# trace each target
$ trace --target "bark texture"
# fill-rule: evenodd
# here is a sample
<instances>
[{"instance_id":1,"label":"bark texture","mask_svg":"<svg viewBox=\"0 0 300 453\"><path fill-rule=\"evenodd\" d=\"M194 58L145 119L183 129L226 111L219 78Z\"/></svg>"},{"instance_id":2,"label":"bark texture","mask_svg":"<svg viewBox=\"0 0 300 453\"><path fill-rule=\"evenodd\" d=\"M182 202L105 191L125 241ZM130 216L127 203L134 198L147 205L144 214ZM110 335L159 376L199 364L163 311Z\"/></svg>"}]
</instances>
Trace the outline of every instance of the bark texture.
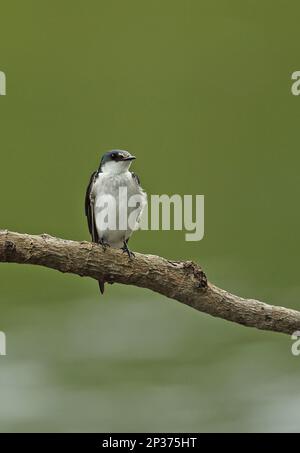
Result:
<instances>
[{"instance_id":1,"label":"bark texture","mask_svg":"<svg viewBox=\"0 0 300 453\"><path fill-rule=\"evenodd\" d=\"M217 287L208 281L205 274L199 265L191 261L173 261L154 255L147 255L136 253L134 258L130 260L127 255L118 250L108 248L104 252L101 246L88 242L79 242L52 237L46 234L38 236L16 233L5 230L0 230L0 262L40 265L63 272L76 274L83 277L90 277L97 280L101 278L110 283L114 282L146 288L178 301L207 314L250 327L255 327L259 329L291 334L300 329L300 312L287 308L271 305L252 299L245 299Z\"/></svg>"}]
</instances>

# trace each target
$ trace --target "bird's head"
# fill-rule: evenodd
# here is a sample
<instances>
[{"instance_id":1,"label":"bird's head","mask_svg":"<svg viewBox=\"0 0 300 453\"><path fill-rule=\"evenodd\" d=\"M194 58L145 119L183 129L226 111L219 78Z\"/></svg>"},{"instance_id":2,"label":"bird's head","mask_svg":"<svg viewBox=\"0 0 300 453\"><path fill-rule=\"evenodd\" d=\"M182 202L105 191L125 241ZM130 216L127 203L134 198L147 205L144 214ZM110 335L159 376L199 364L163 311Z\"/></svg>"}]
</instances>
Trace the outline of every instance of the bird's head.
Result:
<instances>
[{"instance_id":1,"label":"bird's head","mask_svg":"<svg viewBox=\"0 0 300 453\"><path fill-rule=\"evenodd\" d=\"M102 157L100 164L100 171L104 173L119 174L128 171L129 168L132 162L135 158L135 156L132 156L129 152L122 150L112 150L105 153Z\"/></svg>"}]
</instances>

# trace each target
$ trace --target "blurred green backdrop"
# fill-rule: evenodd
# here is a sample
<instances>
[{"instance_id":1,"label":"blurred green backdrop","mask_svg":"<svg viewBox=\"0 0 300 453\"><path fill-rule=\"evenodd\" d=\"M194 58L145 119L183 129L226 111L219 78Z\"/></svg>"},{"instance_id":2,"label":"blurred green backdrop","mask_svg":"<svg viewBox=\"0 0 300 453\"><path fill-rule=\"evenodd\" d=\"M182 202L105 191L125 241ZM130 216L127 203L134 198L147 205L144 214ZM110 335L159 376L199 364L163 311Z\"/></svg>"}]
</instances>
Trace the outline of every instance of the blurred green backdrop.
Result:
<instances>
[{"instance_id":1,"label":"blurred green backdrop","mask_svg":"<svg viewBox=\"0 0 300 453\"><path fill-rule=\"evenodd\" d=\"M300 69L298 29L300 10L299 1L263 0L165 0L59 1L16 0L1 3L0 50L0 69L7 74L7 96L0 96L1 196L1 228L30 233L46 233L76 240L89 239L83 208L84 193L91 171L97 167L102 152L115 147L127 149L138 157L133 167L149 194L205 194L205 238L199 243L186 243L183 232L137 232L131 242L133 250L179 259L190 258L200 262L213 282L237 294L300 309L298 263L299 239L299 127L300 99L291 95L291 72ZM142 289L116 285L108 287L104 298L100 298L96 282L40 268L0 264L1 329L7 334L7 357L0 357L0 431L299 431L299 357L292 357L290 337L257 331L217 320Z\"/></svg>"}]
</instances>

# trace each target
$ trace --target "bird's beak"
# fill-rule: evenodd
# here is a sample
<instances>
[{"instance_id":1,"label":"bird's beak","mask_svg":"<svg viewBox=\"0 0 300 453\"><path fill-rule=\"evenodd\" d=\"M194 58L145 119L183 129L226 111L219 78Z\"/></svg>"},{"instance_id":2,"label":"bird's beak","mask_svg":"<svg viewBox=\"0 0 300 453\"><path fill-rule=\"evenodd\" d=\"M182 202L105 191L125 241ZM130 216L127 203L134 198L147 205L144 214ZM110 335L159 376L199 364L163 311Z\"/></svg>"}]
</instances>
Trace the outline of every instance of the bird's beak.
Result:
<instances>
[{"instance_id":1,"label":"bird's beak","mask_svg":"<svg viewBox=\"0 0 300 453\"><path fill-rule=\"evenodd\" d=\"M132 155L126 157L124 157L123 160L126 161L130 161L136 159L136 157Z\"/></svg>"}]
</instances>

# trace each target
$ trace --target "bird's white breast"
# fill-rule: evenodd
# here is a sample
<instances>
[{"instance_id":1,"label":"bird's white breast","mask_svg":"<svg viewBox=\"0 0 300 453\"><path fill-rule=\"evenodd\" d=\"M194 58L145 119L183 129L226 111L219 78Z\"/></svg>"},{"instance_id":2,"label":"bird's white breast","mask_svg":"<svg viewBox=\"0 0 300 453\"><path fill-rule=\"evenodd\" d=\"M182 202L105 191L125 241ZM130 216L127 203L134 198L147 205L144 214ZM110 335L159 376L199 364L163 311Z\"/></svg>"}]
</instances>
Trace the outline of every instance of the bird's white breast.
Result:
<instances>
[{"instance_id":1,"label":"bird's white breast","mask_svg":"<svg viewBox=\"0 0 300 453\"><path fill-rule=\"evenodd\" d=\"M130 172L127 171L119 174L100 173L94 185L93 189L95 221L99 239L102 239L114 247L122 247L124 240L128 239L132 233L133 229L128 225L126 228L120 229L119 220L119 214L124 208L124 200L127 204L127 218L134 210L133 216L137 222L146 203L146 195L137 183ZM107 219L107 214L113 216L116 212L116 228L107 228L104 232L103 227L104 215ZM141 202L139 207L128 207L128 200L135 195L139 195ZM112 212L109 202L107 205L106 210L103 209L103 205L109 197L113 197L115 201L115 212ZM122 196L120 200L120 187ZM126 193L126 199L124 196Z\"/></svg>"}]
</instances>

